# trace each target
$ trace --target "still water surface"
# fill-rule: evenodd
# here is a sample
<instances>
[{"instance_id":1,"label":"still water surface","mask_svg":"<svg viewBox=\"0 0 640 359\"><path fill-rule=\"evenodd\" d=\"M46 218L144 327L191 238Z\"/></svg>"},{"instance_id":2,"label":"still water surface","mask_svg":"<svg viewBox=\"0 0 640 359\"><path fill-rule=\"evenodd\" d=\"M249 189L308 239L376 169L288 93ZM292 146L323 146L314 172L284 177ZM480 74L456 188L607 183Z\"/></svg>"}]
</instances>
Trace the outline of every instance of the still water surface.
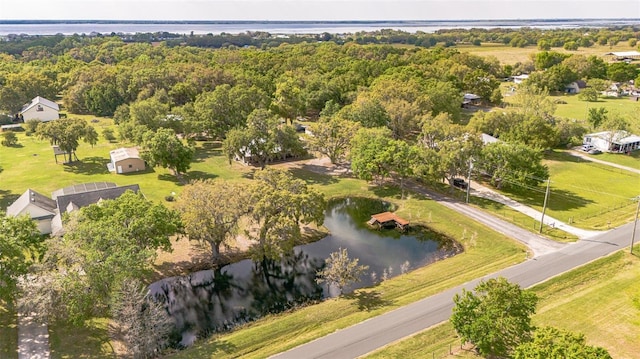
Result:
<instances>
[{"instance_id":1,"label":"still water surface","mask_svg":"<svg viewBox=\"0 0 640 359\"><path fill-rule=\"evenodd\" d=\"M318 285L315 280L317 271L323 267L325 258L340 248L347 248L351 258L358 258L361 264L368 265L369 269L360 282L344 290L346 292L365 286L373 285L385 276L389 278L455 254L461 249L457 243L425 228L415 227L407 233L401 233L393 229L377 230L369 227L366 223L372 214L392 210L390 204L376 200L357 198L347 198L330 202L323 224L330 230L330 235L319 241L293 248L295 252L279 261L266 261L258 263L245 260L214 270L200 271L187 276L166 278L150 285L151 294L167 303L168 310L175 321L182 345L188 345L198 336L211 332L226 330L269 313L276 313L307 302L337 295L336 289Z\"/></svg>"}]
</instances>

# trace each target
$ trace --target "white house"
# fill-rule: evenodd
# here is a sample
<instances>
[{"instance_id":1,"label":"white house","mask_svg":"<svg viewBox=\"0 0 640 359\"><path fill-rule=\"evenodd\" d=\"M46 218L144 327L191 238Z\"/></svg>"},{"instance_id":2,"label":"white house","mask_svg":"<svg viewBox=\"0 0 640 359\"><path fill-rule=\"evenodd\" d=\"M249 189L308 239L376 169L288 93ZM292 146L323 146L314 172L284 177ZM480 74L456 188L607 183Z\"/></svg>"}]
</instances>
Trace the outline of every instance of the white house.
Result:
<instances>
[{"instance_id":1,"label":"white house","mask_svg":"<svg viewBox=\"0 0 640 359\"><path fill-rule=\"evenodd\" d=\"M114 172L119 174L140 171L144 171L146 167L145 162L140 156L137 148L121 148L110 151L110 156L111 162L107 166L110 172Z\"/></svg>"},{"instance_id":2,"label":"white house","mask_svg":"<svg viewBox=\"0 0 640 359\"><path fill-rule=\"evenodd\" d=\"M522 75L513 76L513 80L514 84L520 84L529 78L529 75L527 74L520 74Z\"/></svg>"},{"instance_id":3,"label":"white house","mask_svg":"<svg viewBox=\"0 0 640 359\"><path fill-rule=\"evenodd\" d=\"M16 217L24 215L28 215L32 220L36 221L39 230L41 234L47 234L52 232L51 222L57 211L57 205L55 201L28 188L19 198L8 207L7 208L6 215Z\"/></svg>"},{"instance_id":4,"label":"white house","mask_svg":"<svg viewBox=\"0 0 640 359\"><path fill-rule=\"evenodd\" d=\"M640 149L640 136L634 135L624 131L604 131L602 132L594 133L585 135L583 139L583 148L587 149L592 148L605 152L626 153Z\"/></svg>"},{"instance_id":5,"label":"white house","mask_svg":"<svg viewBox=\"0 0 640 359\"><path fill-rule=\"evenodd\" d=\"M23 106L21 113L23 117L24 121L32 119L37 119L43 122L46 122L60 118L59 117L59 106L54 102L38 96L29 103Z\"/></svg>"},{"instance_id":6,"label":"white house","mask_svg":"<svg viewBox=\"0 0 640 359\"><path fill-rule=\"evenodd\" d=\"M65 213L74 211L78 209L101 201L102 200L114 199L120 196L128 190L138 193L140 189L138 185L117 186L115 183L105 182L95 182L93 183L87 183L71 186L54 191L51 199L30 189L29 189L7 208L6 214L9 216L15 216L28 215L32 220L36 221L41 234L52 234L57 235L63 233L62 222L62 217Z\"/></svg>"}]
</instances>

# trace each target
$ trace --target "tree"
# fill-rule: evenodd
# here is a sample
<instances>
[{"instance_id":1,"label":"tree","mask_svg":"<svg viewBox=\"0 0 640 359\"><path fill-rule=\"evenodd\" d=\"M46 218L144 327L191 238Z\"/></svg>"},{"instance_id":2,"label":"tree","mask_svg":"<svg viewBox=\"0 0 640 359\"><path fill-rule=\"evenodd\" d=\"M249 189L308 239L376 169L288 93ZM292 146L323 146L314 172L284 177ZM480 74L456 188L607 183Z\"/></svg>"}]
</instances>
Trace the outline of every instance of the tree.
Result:
<instances>
[{"instance_id":1,"label":"tree","mask_svg":"<svg viewBox=\"0 0 640 359\"><path fill-rule=\"evenodd\" d=\"M513 357L516 359L535 359L539 358L560 359L568 358L585 359L611 359L610 355L604 348L591 346L587 345L584 335L552 327L544 327L536 329L531 341L520 344L515 350Z\"/></svg>"},{"instance_id":2,"label":"tree","mask_svg":"<svg viewBox=\"0 0 640 359\"><path fill-rule=\"evenodd\" d=\"M178 178L190 168L190 164L193 158L194 150L192 147L184 145L182 141L176 136L175 132L171 129L162 128L157 130L155 133L150 131L145 134L143 138L143 150L142 155L143 159L153 166L157 166L170 169Z\"/></svg>"},{"instance_id":3,"label":"tree","mask_svg":"<svg viewBox=\"0 0 640 359\"><path fill-rule=\"evenodd\" d=\"M68 163L72 162L76 150L79 146L80 139L84 139L85 142L95 144L97 140L97 134L94 128L87 124L86 120L67 118L63 118L38 125L36 133L42 138L48 139L52 145L57 145L65 154L65 161L68 154Z\"/></svg>"},{"instance_id":4,"label":"tree","mask_svg":"<svg viewBox=\"0 0 640 359\"><path fill-rule=\"evenodd\" d=\"M638 75L638 71L635 65L624 63L626 62L617 62L609 64L607 71L607 76L611 81L618 82L627 82L635 79Z\"/></svg>"},{"instance_id":5,"label":"tree","mask_svg":"<svg viewBox=\"0 0 640 359\"><path fill-rule=\"evenodd\" d=\"M595 108L596 107L592 107L588 109L588 114L587 119L592 128L596 129L600 127L607 119L607 115L608 111L603 107Z\"/></svg>"},{"instance_id":6,"label":"tree","mask_svg":"<svg viewBox=\"0 0 640 359\"><path fill-rule=\"evenodd\" d=\"M220 257L220 247L225 244L237 233L238 223L242 216L248 213L249 203L249 193L246 186L229 182L209 180L205 181L196 181L186 186L178 198L176 208L180 213L185 227L185 231L190 240L203 241L211 246L211 257L214 262Z\"/></svg>"},{"instance_id":7,"label":"tree","mask_svg":"<svg viewBox=\"0 0 640 359\"><path fill-rule=\"evenodd\" d=\"M570 56L558 52L552 51L542 51L535 54L534 59L535 68L538 70L542 70L550 68L555 65L560 64L563 60Z\"/></svg>"},{"instance_id":8,"label":"tree","mask_svg":"<svg viewBox=\"0 0 640 359\"><path fill-rule=\"evenodd\" d=\"M112 306L111 314L116 324L117 330L123 338L128 352L134 359L143 358L155 358L163 348L169 344L169 336L173 328L173 323L164 306L146 295L147 291L138 279L124 279L115 293Z\"/></svg>"},{"instance_id":9,"label":"tree","mask_svg":"<svg viewBox=\"0 0 640 359\"><path fill-rule=\"evenodd\" d=\"M50 237L46 242L47 250L40 273L36 273L36 277L49 278L46 285L39 286L40 295L35 295L26 299L29 307L42 307L41 302L50 302L49 313L41 313L50 317L68 320L71 324L79 324L94 316L103 316L109 313L113 293L125 279L142 277L148 274L159 249L171 250L170 236L180 232L182 227L178 213L158 204L153 204L141 195L128 191L116 199L103 201L99 204L90 205L72 213L65 222L65 236Z\"/></svg>"},{"instance_id":10,"label":"tree","mask_svg":"<svg viewBox=\"0 0 640 359\"><path fill-rule=\"evenodd\" d=\"M317 122L310 125L310 129L313 135L309 139L309 145L311 149L329 157L330 161L334 164L344 160L349 150L351 139L360 127L360 123L351 121L335 116L328 119L322 118Z\"/></svg>"},{"instance_id":11,"label":"tree","mask_svg":"<svg viewBox=\"0 0 640 359\"><path fill-rule=\"evenodd\" d=\"M325 267L321 270L317 272L317 283L327 283L327 292L329 292L331 284L337 286L339 291L339 295L342 295L345 287L349 285L360 281L362 275L370 268L366 265L359 265L359 258L352 259L348 256L348 252L346 248L339 248L338 251L330 253L329 257L325 259Z\"/></svg>"},{"instance_id":12,"label":"tree","mask_svg":"<svg viewBox=\"0 0 640 359\"><path fill-rule=\"evenodd\" d=\"M18 139L16 135L13 131L8 131L10 132L3 133L2 136L3 138L1 142L2 145L8 147L16 146L18 143Z\"/></svg>"},{"instance_id":13,"label":"tree","mask_svg":"<svg viewBox=\"0 0 640 359\"><path fill-rule=\"evenodd\" d=\"M478 352L484 356L507 357L514 351L516 347L530 338L532 327L530 316L535 313L537 297L533 292L521 289L519 285L510 283L503 277L480 281L473 291L463 290L462 294L456 294L453 299L455 305L450 319L457 333L463 340L471 342L476 346Z\"/></svg>"},{"instance_id":14,"label":"tree","mask_svg":"<svg viewBox=\"0 0 640 359\"><path fill-rule=\"evenodd\" d=\"M351 150L349 154L349 158L351 162L351 168L355 175L359 178L369 181L376 179L381 182L389 175L389 157L383 153L389 148L389 144L392 139L391 132L388 128L361 128L352 139L351 144Z\"/></svg>"},{"instance_id":15,"label":"tree","mask_svg":"<svg viewBox=\"0 0 640 359\"><path fill-rule=\"evenodd\" d=\"M250 209L254 229L247 231L247 235L256 242L254 249L254 258L261 260L266 259L279 259L283 253L289 253L297 241L301 239L301 224L307 224L313 222L319 225L323 222L326 205L323 195L315 190L309 189L303 181L292 177L288 172L272 169L266 169L255 174L256 181L251 190Z\"/></svg>"},{"instance_id":16,"label":"tree","mask_svg":"<svg viewBox=\"0 0 640 359\"><path fill-rule=\"evenodd\" d=\"M547 120L552 118L555 112L556 106L549 98L549 91L532 85L520 85L516 94L510 98L513 107L516 112L526 116L531 115L537 116Z\"/></svg>"},{"instance_id":17,"label":"tree","mask_svg":"<svg viewBox=\"0 0 640 359\"><path fill-rule=\"evenodd\" d=\"M513 182L535 186L548 178L548 168L542 164L542 154L539 150L535 150L523 144L515 144L503 142L497 142L485 145L482 149L479 160L475 162L477 167L482 173L491 176L491 184L499 188L509 187Z\"/></svg>"},{"instance_id":18,"label":"tree","mask_svg":"<svg viewBox=\"0 0 640 359\"><path fill-rule=\"evenodd\" d=\"M6 216L4 212L0 211L0 299L7 300L12 299L15 294L17 282L20 276L24 275L28 272L29 268L36 260L37 256L42 249L42 239L36 225L36 223L26 216L18 217Z\"/></svg>"},{"instance_id":19,"label":"tree","mask_svg":"<svg viewBox=\"0 0 640 359\"><path fill-rule=\"evenodd\" d=\"M104 130L103 128L102 134L105 140L111 142L116 140L113 129L109 128L105 128Z\"/></svg>"}]
</instances>

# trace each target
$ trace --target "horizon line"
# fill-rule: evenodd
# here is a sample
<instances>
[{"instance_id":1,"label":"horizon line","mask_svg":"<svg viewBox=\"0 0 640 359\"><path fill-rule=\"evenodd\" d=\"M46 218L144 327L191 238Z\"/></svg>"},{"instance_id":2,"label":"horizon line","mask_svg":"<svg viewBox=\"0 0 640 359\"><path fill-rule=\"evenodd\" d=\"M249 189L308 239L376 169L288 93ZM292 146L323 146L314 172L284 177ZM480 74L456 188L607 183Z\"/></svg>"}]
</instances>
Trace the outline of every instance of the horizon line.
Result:
<instances>
[{"instance_id":1,"label":"horizon line","mask_svg":"<svg viewBox=\"0 0 640 359\"><path fill-rule=\"evenodd\" d=\"M640 22L640 17L620 18L587 18L583 17L581 18L512 18L490 19L396 19L374 20L176 20L158 19L160 20L128 19L0 19L0 23L6 24L17 23L62 23L87 22L98 23L102 22L117 23L216 23L374 23L397 22L487 22L510 21L594 21L598 20L619 21L636 21Z\"/></svg>"}]
</instances>

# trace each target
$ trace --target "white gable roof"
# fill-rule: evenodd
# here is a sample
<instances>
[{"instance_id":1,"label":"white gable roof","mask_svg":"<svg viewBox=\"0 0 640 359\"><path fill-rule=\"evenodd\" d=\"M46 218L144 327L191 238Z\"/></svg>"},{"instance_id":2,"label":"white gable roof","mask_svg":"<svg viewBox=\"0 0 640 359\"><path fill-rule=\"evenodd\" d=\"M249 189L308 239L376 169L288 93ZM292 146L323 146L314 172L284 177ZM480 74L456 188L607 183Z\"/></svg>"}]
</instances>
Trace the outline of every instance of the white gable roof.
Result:
<instances>
[{"instance_id":1,"label":"white gable roof","mask_svg":"<svg viewBox=\"0 0 640 359\"><path fill-rule=\"evenodd\" d=\"M54 102L39 96L37 96L28 104L27 104L22 108L21 112L25 112L37 105L39 104L53 109L57 111L59 111L59 107L57 103Z\"/></svg>"},{"instance_id":2,"label":"white gable roof","mask_svg":"<svg viewBox=\"0 0 640 359\"><path fill-rule=\"evenodd\" d=\"M137 148L132 147L130 148L121 148L114 150L110 151L110 156L113 162L117 162L126 159L132 158L136 159L140 159L139 152Z\"/></svg>"}]
</instances>

